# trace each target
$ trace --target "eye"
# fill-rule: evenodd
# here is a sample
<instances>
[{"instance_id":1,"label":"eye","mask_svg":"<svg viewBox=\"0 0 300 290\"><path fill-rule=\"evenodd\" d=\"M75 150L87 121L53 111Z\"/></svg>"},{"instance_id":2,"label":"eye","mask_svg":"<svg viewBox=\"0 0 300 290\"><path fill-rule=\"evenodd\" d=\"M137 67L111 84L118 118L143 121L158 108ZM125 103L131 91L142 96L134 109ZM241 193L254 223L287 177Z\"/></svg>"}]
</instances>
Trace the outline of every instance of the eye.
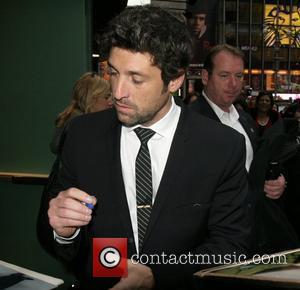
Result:
<instances>
[{"instance_id":1,"label":"eye","mask_svg":"<svg viewBox=\"0 0 300 290\"><path fill-rule=\"evenodd\" d=\"M220 73L220 77L223 79L226 79L228 76L228 74L223 73L221 75Z\"/></svg>"},{"instance_id":2,"label":"eye","mask_svg":"<svg viewBox=\"0 0 300 290\"><path fill-rule=\"evenodd\" d=\"M137 85L140 85L145 81L133 76L132 78L132 82Z\"/></svg>"}]
</instances>

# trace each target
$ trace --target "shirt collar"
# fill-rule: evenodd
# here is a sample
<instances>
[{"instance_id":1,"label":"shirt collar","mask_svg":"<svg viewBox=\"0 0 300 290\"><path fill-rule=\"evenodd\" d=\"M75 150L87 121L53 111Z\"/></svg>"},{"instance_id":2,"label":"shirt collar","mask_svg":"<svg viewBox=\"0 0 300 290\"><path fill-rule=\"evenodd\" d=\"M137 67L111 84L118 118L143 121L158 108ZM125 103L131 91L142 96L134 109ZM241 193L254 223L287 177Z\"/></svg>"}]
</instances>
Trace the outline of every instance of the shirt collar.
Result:
<instances>
[{"instance_id":1,"label":"shirt collar","mask_svg":"<svg viewBox=\"0 0 300 290\"><path fill-rule=\"evenodd\" d=\"M232 103L230 107L229 108L229 112L226 112L224 111L218 106L209 99L204 90L203 90L202 94L213 110L217 116L220 120L224 120L224 118L228 119L232 122L234 122L238 120L239 119L239 115L236 109Z\"/></svg>"},{"instance_id":2,"label":"shirt collar","mask_svg":"<svg viewBox=\"0 0 300 290\"><path fill-rule=\"evenodd\" d=\"M175 102L173 97L172 96L171 103L171 107L165 116L161 119L155 123L148 127L146 127L139 125L140 124L131 127L127 127L123 126L123 128L127 133L132 132L135 128L140 127L151 129L157 133L159 135L163 137L167 136L170 132L170 126L172 126L176 120L178 120L179 114L180 116L181 109Z\"/></svg>"}]
</instances>

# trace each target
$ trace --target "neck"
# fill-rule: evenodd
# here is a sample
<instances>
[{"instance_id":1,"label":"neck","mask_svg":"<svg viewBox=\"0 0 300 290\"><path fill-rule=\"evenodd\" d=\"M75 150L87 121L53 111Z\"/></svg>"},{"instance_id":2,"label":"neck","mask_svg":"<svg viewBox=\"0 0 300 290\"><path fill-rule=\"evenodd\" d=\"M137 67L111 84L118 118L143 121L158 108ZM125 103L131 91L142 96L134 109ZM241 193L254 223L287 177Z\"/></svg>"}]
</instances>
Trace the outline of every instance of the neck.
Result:
<instances>
[{"instance_id":1,"label":"neck","mask_svg":"<svg viewBox=\"0 0 300 290\"><path fill-rule=\"evenodd\" d=\"M208 99L222 110L225 112L229 113L230 111L230 106L222 105L223 104L218 104L212 100L212 99L209 95L207 91L204 89L203 92Z\"/></svg>"},{"instance_id":2,"label":"neck","mask_svg":"<svg viewBox=\"0 0 300 290\"><path fill-rule=\"evenodd\" d=\"M225 106L218 106L225 112L230 113L230 111L229 107Z\"/></svg>"},{"instance_id":3,"label":"neck","mask_svg":"<svg viewBox=\"0 0 300 290\"><path fill-rule=\"evenodd\" d=\"M257 117L256 119L259 125L260 124L262 126L268 125L266 124L269 122L269 118L268 114L264 112L259 112L261 113L257 113Z\"/></svg>"},{"instance_id":4,"label":"neck","mask_svg":"<svg viewBox=\"0 0 300 290\"><path fill-rule=\"evenodd\" d=\"M262 118L267 118L268 116L268 112L257 112L257 117Z\"/></svg>"}]
</instances>

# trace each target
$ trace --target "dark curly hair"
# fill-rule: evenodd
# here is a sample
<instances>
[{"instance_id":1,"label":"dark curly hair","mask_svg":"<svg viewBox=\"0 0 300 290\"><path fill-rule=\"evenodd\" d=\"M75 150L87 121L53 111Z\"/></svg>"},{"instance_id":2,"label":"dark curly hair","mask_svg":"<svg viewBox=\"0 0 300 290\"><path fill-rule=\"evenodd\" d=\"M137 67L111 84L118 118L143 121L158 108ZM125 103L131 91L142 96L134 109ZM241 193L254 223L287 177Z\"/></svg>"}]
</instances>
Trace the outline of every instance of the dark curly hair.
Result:
<instances>
[{"instance_id":1,"label":"dark curly hair","mask_svg":"<svg viewBox=\"0 0 300 290\"><path fill-rule=\"evenodd\" d=\"M111 21L100 38L100 53L101 57L107 58L112 47L118 47L135 52L148 53L154 58L152 60L154 65L161 69L162 73L162 79L165 85L174 79L185 73L191 60L192 52L192 37L182 15L182 19L161 8L148 5L143 6L136 6L128 7Z\"/></svg>"}]
</instances>

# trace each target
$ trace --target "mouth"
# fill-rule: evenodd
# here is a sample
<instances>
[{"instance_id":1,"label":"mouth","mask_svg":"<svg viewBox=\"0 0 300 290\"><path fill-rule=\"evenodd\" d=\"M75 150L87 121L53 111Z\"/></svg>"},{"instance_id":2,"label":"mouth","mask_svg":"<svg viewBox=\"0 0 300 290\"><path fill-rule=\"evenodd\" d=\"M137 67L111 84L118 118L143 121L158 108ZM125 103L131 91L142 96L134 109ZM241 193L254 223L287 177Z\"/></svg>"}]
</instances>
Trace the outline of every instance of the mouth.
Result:
<instances>
[{"instance_id":1,"label":"mouth","mask_svg":"<svg viewBox=\"0 0 300 290\"><path fill-rule=\"evenodd\" d=\"M122 103L115 102L115 106L121 108L127 109L130 107Z\"/></svg>"},{"instance_id":2,"label":"mouth","mask_svg":"<svg viewBox=\"0 0 300 290\"><path fill-rule=\"evenodd\" d=\"M232 92L226 92L226 95L231 98L234 98L238 95L236 93Z\"/></svg>"},{"instance_id":3,"label":"mouth","mask_svg":"<svg viewBox=\"0 0 300 290\"><path fill-rule=\"evenodd\" d=\"M114 105L116 109L119 113L126 113L131 110L131 107L121 103L115 102Z\"/></svg>"}]
</instances>

